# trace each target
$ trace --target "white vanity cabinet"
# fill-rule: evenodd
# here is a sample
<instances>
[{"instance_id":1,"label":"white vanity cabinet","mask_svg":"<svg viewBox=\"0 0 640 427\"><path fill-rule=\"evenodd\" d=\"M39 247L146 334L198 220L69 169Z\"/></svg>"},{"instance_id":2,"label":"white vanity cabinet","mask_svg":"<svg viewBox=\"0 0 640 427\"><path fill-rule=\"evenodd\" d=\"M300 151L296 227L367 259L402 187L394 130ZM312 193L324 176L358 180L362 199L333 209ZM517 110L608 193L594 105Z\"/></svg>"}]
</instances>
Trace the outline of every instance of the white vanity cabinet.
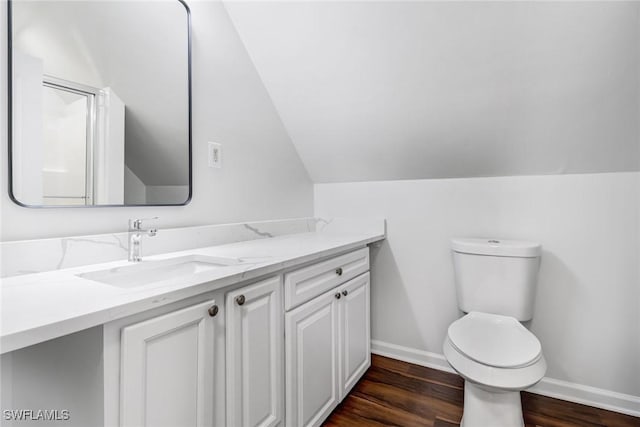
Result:
<instances>
[{"instance_id":1,"label":"white vanity cabinet","mask_svg":"<svg viewBox=\"0 0 640 427\"><path fill-rule=\"evenodd\" d=\"M215 317L220 309L215 300L211 300L124 327L121 334L121 424L125 426L204 426L214 424L212 419L214 351L216 334Z\"/></svg>"},{"instance_id":2,"label":"white vanity cabinet","mask_svg":"<svg viewBox=\"0 0 640 427\"><path fill-rule=\"evenodd\" d=\"M212 283L209 291L185 298L166 292L140 302L142 309L124 317L112 310L113 321L3 355L2 368L13 375L2 383L2 390L13 390L13 404L69 409L72 417L69 425L115 427L237 427L316 426L321 424L361 377L370 365L370 308L369 249L365 247L317 261L308 260L302 267L291 265L250 281L229 282L219 287Z\"/></svg>"},{"instance_id":3,"label":"white vanity cabinet","mask_svg":"<svg viewBox=\"0 0 640 427\"><path fill-rule=\"evenodd\" d=\"M341 347L339 351L340 359L340 376L339 380L340 390L340 401L344 398L371 365L370 330L370 274L366 273L340 287L341 297L339 305L339 336Z\"/></svg>"},{"instance_id":4,"label":"white vanity cabinet","mask_svg":"<svg viewBox=\"0 0 640 427\"><path fill-rule=\"evenodd\" d=\"M323 264L331 268L343 261L344 267L336 266L335 275L327 275L316 265L291 273L289 277L285 276L285 293L288 287L302 289L309 295L313 294L313 286L305 288L300 286L300 282L312 283L319 289L325 290L327 281L335 281L335 276L353 278L345 282L340 282L328 291L285 313L286 407L286 425L291 427L314 426L320 425L370 366L370 289L368 249L365 248L328 261Z\"/></svg>"},{"instance_id":5,"label":"white vanity cabinet","mask_svg":"<svg viewBox=\"0 0 640 427\"><path fill-rule=\"evenodd\" d=\"M284 381L282 285L282 278L278 276L227 293L226 300L226 341L227 379L226 383L227 409L227 426L248 427L270 427L282 424L284 415Z\"/></svg>"},{"instance_id":6,"label":"white vanity cabinet","mask_svg":"<svg viewBox=\"0 0 640 427\"><path fill-rule=\"evenodd\" d=\"M297 427L319 425L331 412L339 402L340 387L338 383L339 355L339 340L338 333L339 325L338 300L334 298L334 292L330 291L285 314L286 351L286 426Z\"/></svg>"},{"instance_id":7,"label":"white vanity cabinet","mask_svg":"<svg viewBox=\"0 0 640 427\"><path fill-rule=\"evenodd\" d=\"M105 325L105 426L135 427L142 426L154 427L167 426L193 427L232 426L268 427L282 425L284 421L284 342L282 274L253 283L233 285L225 289L198 297L196 302L184 301Z\"/></svg>"},{"instance_id":8,"label":"white vanity cabinet","mask_svg":"<svg viewBox=\"0 0 640 427\"><path fill-rule=\"evenodd\" d=\"M225 313L224 292L219 291L122 319L104 325L104 427L159 427L163 426L206 427L225 424Z\"/></svg>"}]
</instances>

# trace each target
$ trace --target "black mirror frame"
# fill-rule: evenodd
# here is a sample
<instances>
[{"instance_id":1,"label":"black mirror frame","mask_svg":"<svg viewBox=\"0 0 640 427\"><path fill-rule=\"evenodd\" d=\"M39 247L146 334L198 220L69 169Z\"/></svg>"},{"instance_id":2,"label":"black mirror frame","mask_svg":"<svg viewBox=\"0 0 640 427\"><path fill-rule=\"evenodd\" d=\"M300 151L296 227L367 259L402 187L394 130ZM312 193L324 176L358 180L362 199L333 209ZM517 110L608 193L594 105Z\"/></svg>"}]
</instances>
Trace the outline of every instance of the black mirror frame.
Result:
<instances>
[{"instance_id":1,"label":"black mirror frame","mask_svg":"<svg viewBox=\"0 0 640 427\"><path fill-rule=\"evenodd\" d=\"M185 7L187 22L187 68L188 74L187 78L188 94L188 193L187 198L184 203L174 204L126 204L112 205L108 204L98 205L63 205L59 206L31 205L25 204L17 200L13 192L13 95L13 74L12 63L13 51L12 32L13 28L12 21L12 0L7 0L7 86L8 120L7 124L8 136L8 153L7 166L8 178L7 182L9 197L16 204L22 207L29 208L55 209L59 208L63 209L74 208L150 207L169 206L184 206L190 203L193 191L192 148L192 45L191 12L187 4L184 0L176 0Z\"/></svg>"}]
</instances>

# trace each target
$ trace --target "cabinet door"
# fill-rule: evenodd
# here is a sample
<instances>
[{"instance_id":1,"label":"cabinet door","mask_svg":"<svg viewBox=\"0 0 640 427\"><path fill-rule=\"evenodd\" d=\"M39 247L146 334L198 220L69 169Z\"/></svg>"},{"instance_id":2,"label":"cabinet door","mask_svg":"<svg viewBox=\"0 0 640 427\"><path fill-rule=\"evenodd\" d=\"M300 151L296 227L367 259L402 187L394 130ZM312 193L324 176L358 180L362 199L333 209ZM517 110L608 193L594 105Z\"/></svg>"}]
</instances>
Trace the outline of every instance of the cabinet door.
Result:
<instances>
[{"instance_id":1,"label":"cabinet door","mask_svg":"<svg viewBox=\"0 0 640 427\"><path fill-rule=\"evenodd\" d=\"M214 343L216 332L214 314L215 299L202 303L123 328L121 338L121 380L120 423L124 426L146 426L150 427L173 426L196 427L213 425L213 395Z\"/></svg>"},{"instance_id":2,"label":"cabinet door","mask_svg":"<svg viewBox=\"0 0 640 427\"><path fill-rule=\"evenodd\" d=\"M282 287L280 275L278 276L228 293L226 299L227 315L226 330L227 344L227 425L241 427L266 426L275 426L281 424L284 410L283 369L283 334Z\"/></svg>"},{"instance_id":3,"label":"cabinet door","mask_svg":"<svg viewBox=\"0 0 640 427\"><path fill-rule=\"evenodd\" d=\"M336 289L320 296L285 314L286 347L285 351L286 369L286 425L292 427L318 426L339 403L338 366L339 343L338 336L338 302Z\"/></svg>"},{"instance_id":4,"label":"cabinet door","mask_svg":"<svg viewBox=\"0 0 640 427\"><path fill-rule=\"evenodd\" d=\"M340 301L340 320L341 356L341 389L340 400L345 397L370 366L371 362L370 339L370 286L369 273L366 273L340 287L342 297Z\"/></svg>"}]
</instances>

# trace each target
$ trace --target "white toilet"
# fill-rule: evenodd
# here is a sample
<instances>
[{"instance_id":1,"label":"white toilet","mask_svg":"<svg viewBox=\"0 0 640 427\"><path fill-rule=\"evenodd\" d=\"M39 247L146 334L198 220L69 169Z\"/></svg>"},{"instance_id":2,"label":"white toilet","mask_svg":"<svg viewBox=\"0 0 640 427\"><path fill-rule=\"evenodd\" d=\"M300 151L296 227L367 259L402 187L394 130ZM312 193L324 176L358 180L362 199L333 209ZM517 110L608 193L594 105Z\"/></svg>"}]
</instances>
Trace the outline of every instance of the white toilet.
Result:
<instances>
[{"instance_id":1,"label":"white toilet","mask_svg":"<svg viewBox=\"0 0 640 427\"><path fill-rule=\"evenodd\" d=\"M534 385L542 379L547 368L539 340L519 322L531 320L542 246L537 243L480 239L452 239L452 245L458 306L466 315L450 324L443 348L447 361L465 380L464 406L461 427L524 427L520 391Z\"/></svg>"}]
</instances>

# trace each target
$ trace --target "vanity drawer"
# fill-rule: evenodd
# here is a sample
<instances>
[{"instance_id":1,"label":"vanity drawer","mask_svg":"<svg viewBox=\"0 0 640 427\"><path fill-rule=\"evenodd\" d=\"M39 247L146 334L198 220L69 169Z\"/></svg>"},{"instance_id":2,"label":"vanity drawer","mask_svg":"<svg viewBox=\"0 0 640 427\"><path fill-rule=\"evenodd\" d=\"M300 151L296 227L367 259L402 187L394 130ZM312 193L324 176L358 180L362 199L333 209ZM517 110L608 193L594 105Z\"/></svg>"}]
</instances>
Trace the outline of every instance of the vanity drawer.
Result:
<instances>
[{"instance_id":1,"label":"vanity drawer","mask_svg":"<svg viewBox=\"0 0 640 427\"><path fill-rule=\"evenodd\" d=\"M284 279L285 303L285 310L289 310L363 273L369 270L369 249L367 247L285 274Z\"/></svg>"}]
</instances>

